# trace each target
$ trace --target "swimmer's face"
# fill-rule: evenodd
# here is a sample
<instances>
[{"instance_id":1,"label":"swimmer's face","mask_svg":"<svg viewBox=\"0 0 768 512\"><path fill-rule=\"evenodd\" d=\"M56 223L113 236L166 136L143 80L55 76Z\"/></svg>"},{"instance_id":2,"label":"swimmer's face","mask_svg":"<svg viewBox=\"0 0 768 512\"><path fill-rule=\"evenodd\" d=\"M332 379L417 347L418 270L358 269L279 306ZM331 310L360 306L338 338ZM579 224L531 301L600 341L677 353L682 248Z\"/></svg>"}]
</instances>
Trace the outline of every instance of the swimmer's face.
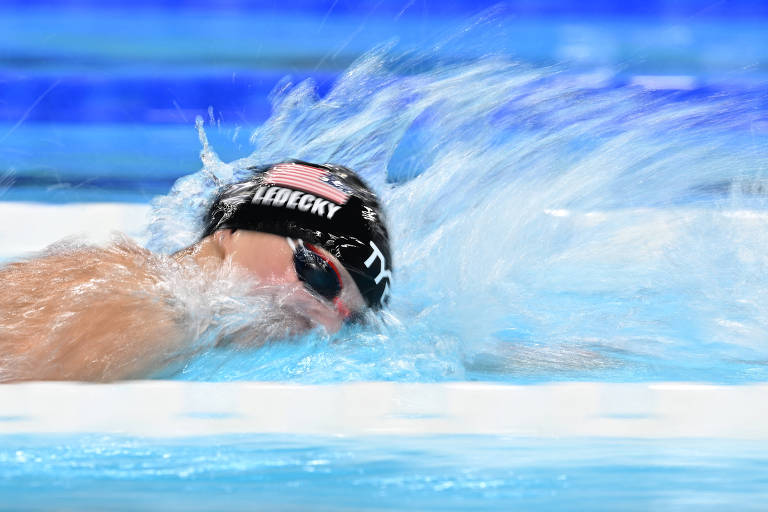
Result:
<instances>
[{"instance_id":1,"label":"swimmer's face","mask_svg":"<svg viewBox=\"0 0 768 512\"><path fill-rule=\"evenodd\" d=\"M309 329L318 324L331 333L338 331L349 314L363 311L366 306L364 300L351 276L333 255L319 247L314 247L323 257L331 262L340 275L342 288L337 300L333 301L323 298L312 292L298 276L294 262L294 252L285 237L246 230L220 230L213 234L214 241L219 247L224 260L245 271L260 284L271 286L278 285L287 292L284 297L285 305L301 317L304 326Z\"/></svg>"}]
</instances>

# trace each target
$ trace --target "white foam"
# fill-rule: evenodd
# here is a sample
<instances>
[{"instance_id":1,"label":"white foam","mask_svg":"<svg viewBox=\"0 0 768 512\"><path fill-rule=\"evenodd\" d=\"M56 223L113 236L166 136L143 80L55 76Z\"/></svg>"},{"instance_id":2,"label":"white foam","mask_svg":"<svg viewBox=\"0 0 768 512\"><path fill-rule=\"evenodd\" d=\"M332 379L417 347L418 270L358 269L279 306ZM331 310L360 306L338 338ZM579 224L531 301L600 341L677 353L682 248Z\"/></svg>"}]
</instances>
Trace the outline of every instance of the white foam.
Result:
<instances>
[{"instance_id":1,"label":"white foam","mask_svg":"<svg viewBox=\"0 0 768 512\"><path fill-rule=\"evenodd\" d=\"M467 382L432 384L369 382L328 385L246 382L218 383L166 381L140 381L119 384L25 383L0 386L0 434L103 433L159 437L175 437L232 434L286 433L308 435L401 435L474 434L553 438L714 438L768 440L768 384L733 386L687 383L565 383L525 386Z\"/></svg>"},{"instance_id":2,"label":"white foam","mask_svg":"<svg viewBox=\"0 0 768 512\"><path fill-rule=\"evenodd\" d=\"M141 238L146 224L150 207L144 204L124 203L74 203L58 205L30 202L0 202L0 259L7 259L43 249L48 245L61 239L73 235L82 236L95 242L107 240L116 230L134 238Z\"/></svg>"}]
</instances>

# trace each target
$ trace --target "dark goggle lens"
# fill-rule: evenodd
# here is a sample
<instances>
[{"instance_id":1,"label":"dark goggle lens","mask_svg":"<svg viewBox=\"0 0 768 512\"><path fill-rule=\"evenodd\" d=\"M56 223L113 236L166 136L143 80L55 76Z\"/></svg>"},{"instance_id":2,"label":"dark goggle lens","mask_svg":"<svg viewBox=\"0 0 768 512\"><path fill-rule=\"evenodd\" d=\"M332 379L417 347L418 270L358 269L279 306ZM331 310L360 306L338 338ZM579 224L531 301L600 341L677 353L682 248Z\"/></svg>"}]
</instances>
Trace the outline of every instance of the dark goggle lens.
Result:
<instances>
[{"instance_id":1,"label":"dark goggle lens","mask_svg":"<svg viewBox=\"0 0 768 512\"><path fill-rule=\"evenodd\" d=\"M294 252L293 260L298 278L305 283L306 286L319 295L331 301L340 294L342 287L338 274L328 261L318 254L306 247L298 247Z\"/></svg>"}]
</instances>

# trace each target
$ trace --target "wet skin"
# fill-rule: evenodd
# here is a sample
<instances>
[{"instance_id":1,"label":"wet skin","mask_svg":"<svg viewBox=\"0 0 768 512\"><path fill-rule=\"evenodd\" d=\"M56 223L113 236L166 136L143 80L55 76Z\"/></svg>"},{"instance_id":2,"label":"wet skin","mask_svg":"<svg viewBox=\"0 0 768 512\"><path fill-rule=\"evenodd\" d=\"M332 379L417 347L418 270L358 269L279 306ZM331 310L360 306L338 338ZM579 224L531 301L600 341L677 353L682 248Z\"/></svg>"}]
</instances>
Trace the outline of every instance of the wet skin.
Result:
<instances>
[{"instance_id":1,"label":"wet skin","mask_svg":"<svg viewBox=\"0 0 768 512\"><path fill-rule=\"evenodd\" d=\"M194 344L201 327L174 306L176 300L167 278L159 269L177 268L179 272L188 272L204 286L223 274L236 276L257 294L266 289L279 292L281 310L291 316L291 335L319 326L332 334L343 325L343 317L333 304L312 294L297 277L293 263L293 253L284 237L254 232L222 230L169 258L155 255L127 240L105 247L80 247L61 250L34 258L0 267L0 282L4 289L0 297L0 382L24 380L69 380L106 381L147 377L162 368L182 364L202 349ZM363 310L364 302L351 277L331 255L324 251L324 255L336 263L342 278L341 298L351 311ZM257 344L268 340L257 337L243 337L246 343Z\"/></svg>"}]
</instances>

